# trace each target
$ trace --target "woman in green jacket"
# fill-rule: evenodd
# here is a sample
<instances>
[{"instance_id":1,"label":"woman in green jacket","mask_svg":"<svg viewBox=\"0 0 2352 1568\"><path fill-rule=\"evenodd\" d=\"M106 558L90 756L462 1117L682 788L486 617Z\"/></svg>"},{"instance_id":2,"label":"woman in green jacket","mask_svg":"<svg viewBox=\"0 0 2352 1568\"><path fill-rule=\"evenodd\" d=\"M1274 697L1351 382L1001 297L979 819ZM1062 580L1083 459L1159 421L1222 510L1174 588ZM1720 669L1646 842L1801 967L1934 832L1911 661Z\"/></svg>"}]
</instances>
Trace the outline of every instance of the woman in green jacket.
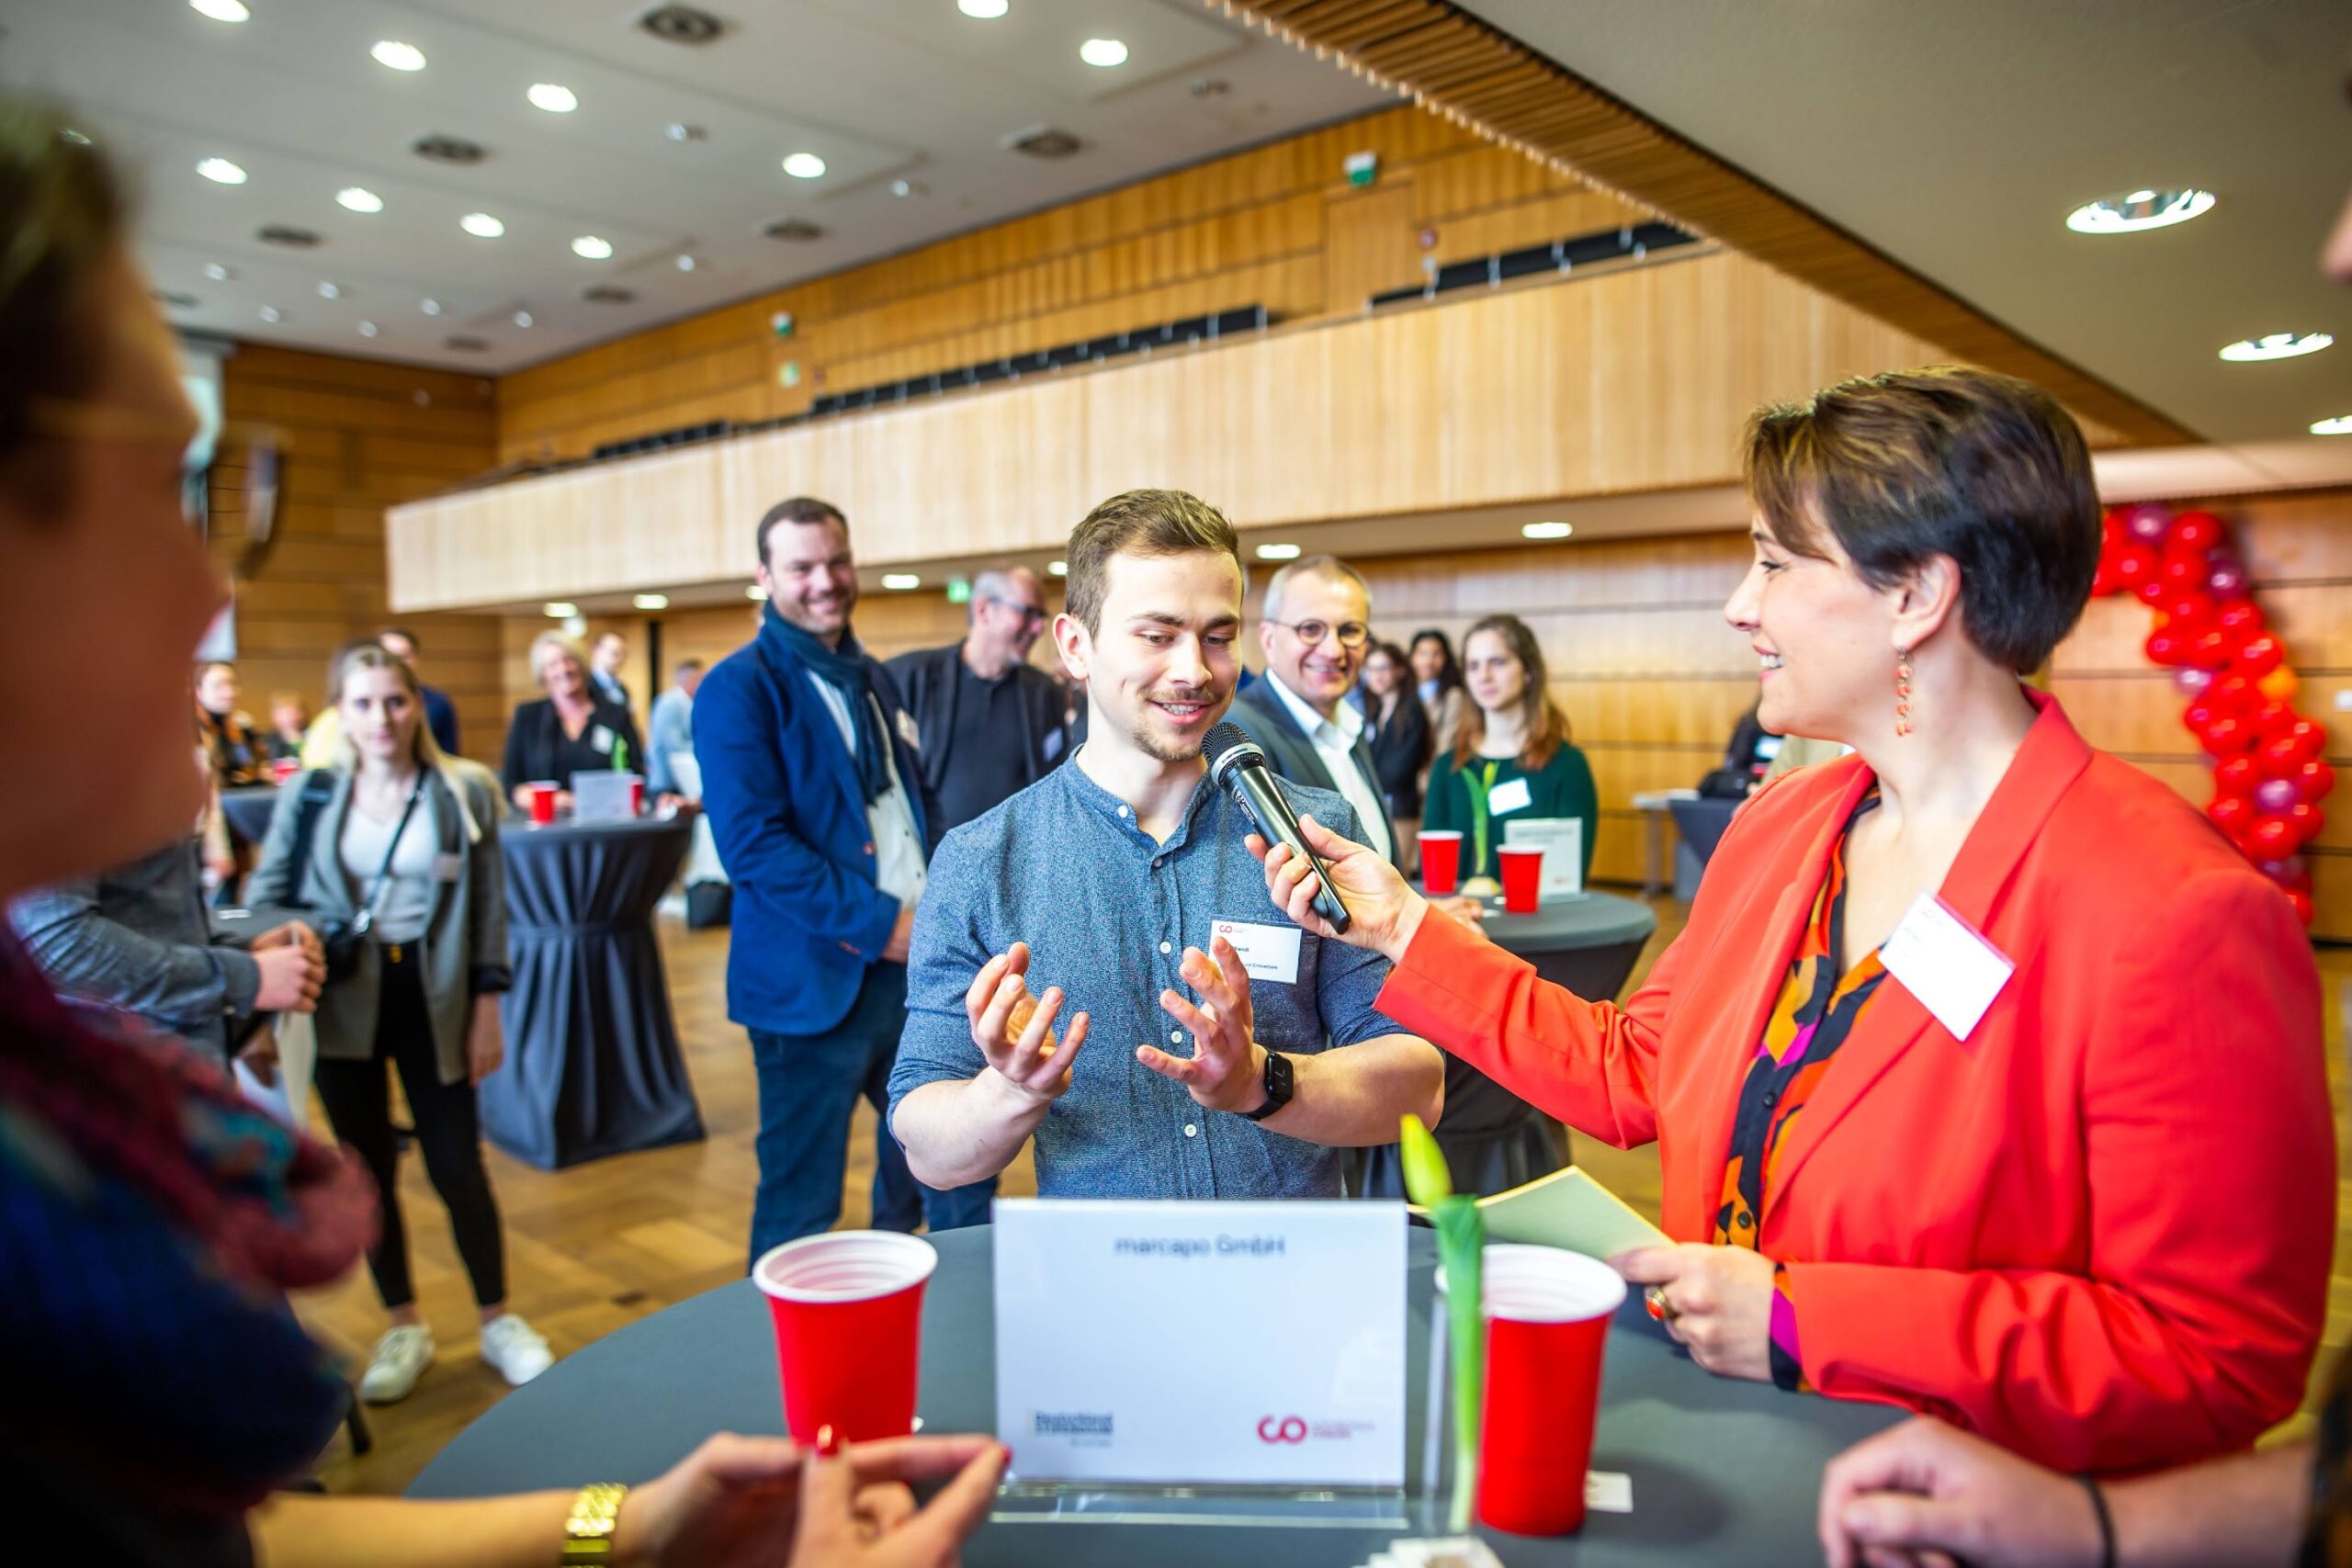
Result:
<instances>
[{"instance_id":1,"label":"woman in green jacket","mask_svg":"<svg viewBox=\"0 0 2352 1568\"><path fill-rule=\"evenodd\" d=\"M1498 876L1496 855L1510 819L1574 818L1582 823L1582 873L1589 877L1595 850L1598 807L1594 779L1584 754L1569 742L1567 719L1549 696L1544 656L1530 628L1517 617L1506 615L1484 618L1471 627L1463 644L1464 673L1472 701L1464 705L1447 750L1431 767L1422 830L1453 829L1463 833L1461 873L1464 881Z\"/></svg>"}]
</instances>

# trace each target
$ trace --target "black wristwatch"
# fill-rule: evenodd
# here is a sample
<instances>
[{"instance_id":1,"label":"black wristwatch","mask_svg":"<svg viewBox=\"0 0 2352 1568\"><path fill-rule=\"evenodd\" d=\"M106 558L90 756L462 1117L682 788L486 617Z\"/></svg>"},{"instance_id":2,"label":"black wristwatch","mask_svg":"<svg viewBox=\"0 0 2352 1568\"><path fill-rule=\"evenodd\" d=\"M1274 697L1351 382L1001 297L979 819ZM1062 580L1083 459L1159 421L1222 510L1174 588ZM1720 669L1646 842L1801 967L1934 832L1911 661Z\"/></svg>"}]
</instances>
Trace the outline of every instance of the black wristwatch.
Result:
<instances>
[{"instance_id":1,"label":"black wristwatch","mask_svg":"<svg viewBox=\"0 0 2352 1568\"><path fill-rule=\"evenodd\" d=\"M1268 1051L1263 1076L1264 1103L1256 1111L1241 1112L1246 1118L1254 1122L1262 1121L1280 1111L1293 1098L1295 1084L1294 1069L1291 1061L1282 1054Z\"/></svg>"}]
</instances>

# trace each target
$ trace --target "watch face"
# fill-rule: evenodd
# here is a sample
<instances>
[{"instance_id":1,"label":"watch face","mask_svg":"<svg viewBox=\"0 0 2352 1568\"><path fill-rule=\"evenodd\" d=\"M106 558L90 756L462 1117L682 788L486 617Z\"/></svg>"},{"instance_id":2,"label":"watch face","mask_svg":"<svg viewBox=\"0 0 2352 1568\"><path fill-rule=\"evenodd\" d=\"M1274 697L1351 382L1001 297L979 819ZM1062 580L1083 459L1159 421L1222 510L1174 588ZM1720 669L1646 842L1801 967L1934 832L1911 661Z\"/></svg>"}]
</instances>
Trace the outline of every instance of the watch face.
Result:
<instances>
[{"instance_id":1,"label":"watch face","mask_svg":"<svg viewBox=\"0 0 2352 1568\"><path fill-rule=\"evenodd\" d=\"M1292 1064L1287 1057L1279 1054L1269 1053L1265 1078L1265 1088L1270 1100L1285 1101L1292 1096L1294 1076Z\"/></svg>"}]
</instances>

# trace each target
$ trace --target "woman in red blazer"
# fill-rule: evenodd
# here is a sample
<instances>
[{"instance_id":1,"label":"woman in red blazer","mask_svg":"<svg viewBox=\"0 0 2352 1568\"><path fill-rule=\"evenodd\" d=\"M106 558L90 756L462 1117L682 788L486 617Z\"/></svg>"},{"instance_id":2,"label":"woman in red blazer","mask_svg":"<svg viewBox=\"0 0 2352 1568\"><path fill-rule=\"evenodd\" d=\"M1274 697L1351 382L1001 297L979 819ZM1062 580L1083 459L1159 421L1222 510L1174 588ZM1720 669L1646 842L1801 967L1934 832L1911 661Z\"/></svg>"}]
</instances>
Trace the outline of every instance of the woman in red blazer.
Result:
<instances>
[{"instance_id":1,"label":"woman in red blazer","mask_svg":"<svg viewBox=\"0 0 2352 1568\"><path fill-rule=\"evenodd\" d=\"M1957 1422L2046 1463L2077 1471L2155 1467L2243 1447L2297 1406L2324 1322L2337 1176L2314 963L2289 902L2176 794L2084 742L2054 700L2020 684L2079 616L2099 547L2098 513L2080 432L2039 388L1977 370L1932 370L1851 381L1757 418L1748 434L1757 558L1725 610L1759 654L1766 728L1849 743L1855 755L1786 776L1744 807L1713 858L1685 930L1626 1005L1579 999L1426 904L1369 852L1310 829L1354 920L1345 938L1395 961L1381 1009L1577 1129L1622 1146L1660 1143L1664 1229L1680 1244L1614 1259L1702 1365L1720 1373L1904 1405ZM1270 890L1295 920L1321 933L1308 868L1280 849L1267 857Z\"/></svg>"}]
</instances>

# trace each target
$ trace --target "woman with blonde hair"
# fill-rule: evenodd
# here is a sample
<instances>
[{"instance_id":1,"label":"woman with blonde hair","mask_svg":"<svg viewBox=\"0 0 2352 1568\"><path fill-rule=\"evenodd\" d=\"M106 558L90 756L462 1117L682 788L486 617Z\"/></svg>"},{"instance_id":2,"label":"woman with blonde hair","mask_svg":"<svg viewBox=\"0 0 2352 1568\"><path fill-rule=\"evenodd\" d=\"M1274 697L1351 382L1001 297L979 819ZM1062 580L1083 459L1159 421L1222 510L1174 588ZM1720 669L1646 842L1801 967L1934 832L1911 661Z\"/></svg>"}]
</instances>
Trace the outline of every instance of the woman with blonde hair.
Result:
<instances>
[{"instance_id":1,"label":"woman with blonde hair","mask_svg":"<svg viewBox=\"0 0 2352 1568\"><path fill-rule=\"evenodd\" d=\"M476 1088L503 1059L499 996L509 985L498 784L483 767L441 752L424 721L423 694L410 668L372 640L346 649L334 673L342 723L334 767L305 774L286 806L277 812L249 892L254 903L311 909L329 939L328 980L318 1004L316 1085L336 1135L358 1152L379 1185L383 1220L368 1265L392 1321L362 1380L362 1395L379 1404L405 1397L434 1357L435 1342L415 1304L397 1186L398 1147L390 1115L386 1063L397 1065L427 1172L445 1205L481 1314L481 1357L518 1386L551 1363L546 1341L507 1308L498 1208L481 1159Z\"/></svg>"},{"instance_id":2,"label":"woman with blonde hair","mask_svg":"<svg viewBox=\"0 0 2352 1568\"><path fill-rule=\"evenodd\" d=\"M1586 756L1569 741L1568 721L1548 694L1544 656L1531 629L1516 616L1502 614L1476 622L1463 640L1464 668L1471 701L1462 704L1445 750L1431 767L1422 831L1448 829L1463 832L1461 874L1465 883L1497 876L1497 851L1505 841L1508 820L1573 818L1582 824L1582 871L1589 875L1594 854L1598 813L1596 786Z\"/></svg>"},{"instance_id":3,"label":"woman with blonde hair","mask_svg":"<svg viewBox=\"0 0 2352 1568\"><path fill-rule=\"evenodd\" d=\"M533 673L548 695L518 705L510 724L501 773L510 796L518 809L526 808L533 783L556 783L559 811L571 807L570 782L576 772L644 770L644 748L630 711L599 697L590 680L588 657L577 640L552 629L535 637L529 653Z\"/></svg>"}]
</instances>

